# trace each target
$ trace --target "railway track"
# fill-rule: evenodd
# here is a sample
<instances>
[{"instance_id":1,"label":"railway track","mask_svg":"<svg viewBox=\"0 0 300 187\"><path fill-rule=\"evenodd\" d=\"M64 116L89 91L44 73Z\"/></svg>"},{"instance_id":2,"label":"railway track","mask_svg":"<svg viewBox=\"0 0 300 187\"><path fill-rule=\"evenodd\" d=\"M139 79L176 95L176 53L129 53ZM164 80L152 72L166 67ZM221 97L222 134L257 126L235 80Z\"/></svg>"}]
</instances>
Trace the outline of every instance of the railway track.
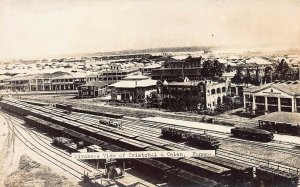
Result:
<instances>
[{"instance_id":1,"label":"railway track","mask_svg":"<svg viewBox=\"0 0 300 187\"><path fill-rule=\"evenodd\" d=\"M293 146L300 146L300 144L291 143L287 142L282 143L277 141L273 141L269 143L257 142L249 140L244 140L236 138L229 137L231 134L223 132L219 132L217 131L198 128L180 126L171 124L155 122L154 123L150 122L143 122L143 126L144 125L154 128L171 127L176 128L180 130L182 130L200 133L208 133L216 138L220 140L223 140L235 143L243 143L250 144L257 147L264 148L275 151L277 151L288 154L296 156L300 156L300 150L296 150L292 148ZM285 147L286 145L290 146L292 147L291 148L287 148Z\"/></svg>"},{"instance_id":2,"label":"railway track","mask_svg":"<svg viewBox=\"0 0 300 187\"><path fill-rule=\"evenodd\" d=\"M54 153L55 155L55 152L54 152L48 148L42 149L41 147L37 146L28 138L22 133L21 133L19 129L13 127L16 126L20 127L21 125L13 121L10 117L11 116L6 116L2 114L1 114L5 119L7 122L7 124L12 131L14 129L14 134L24 145L37 154L45 159L63 170L73 176L81 180L83 175L83 173L77 169L75 169L69 166L69 163L66 163L62 161L59 161L61 160L54 157L54 156L49 154L50 151L50 153ZM73 162L74 161L70 158L65 158L64 157L65 161L69 161ZM28 132L28 130L25 130L26 133L28 133L28 135L32 137L31 132ZM39 145L43 146L45 145L43 145L39 143ZM49 151L48 153L47 151L46 153L45 149ZM37 142L39 141L33 140ZM83 168L86 169L88 168ZM90 171L92 170L87 170Z\"/></svg>"},{"instance_id":3,"label":"railway track","mask_svg":"<svg viewBox=\"0 0 300 187\"><path fill-rule=\"evenodd\" d=\"M295 168L284 165L254 157L240 154L229 150L219 148L217 151L218 156L236 161L241 163L250 165L255 167L266 166L273 168L284 170L284 171L289 172L300 175L299 171L300 170ZM153 129L146 128L142 126L141 127L139 123L131 123L131 121L127 121L123 120L125 122L122 127L125 129L132 130L135 132L139 133L140 135L147 136L153 138L159 138L160 134L160 131L153 131ZM188 146L185 146L181 144L182 145L176 148L183 150L187 150L185 148L196 149ZM90 116L93 120L92 121L96 123L98 122L97 117L92 115ZM174 144L174 142L161 139L163 141L170 144L170 145ZM157 127L154 128L158 128L163 127L161 126ZM166 126L164 125L163 125L164 128ZM269 148L269 144L267 147Z\"/></svg>"},{"instance_id":4,"label":"railway track","mask_svg":"<svg viewBox=\"0 0 300 187\"><path fill-rule=\"evenodd\" d=\"M160 135L160 131L155 130L155 133L151 132L154 130L151 131L151 128L158 129L161 127L161 124L156 124L156 127L151 126L149 130L149 127L148 129L143 127L143 130L141 130L141 123L137 122L136 123L132 123L132 121L127 121L125 125L125 122L123 128L130 130L135 130L135 132L139 132L144 136L148 136L149 138L154 137L157 135L159 136ZM220 156L225 155L225 157L231 156L230 157L231 159L235 161L237 160L242 163L252 164L258 167L261 165L262 165L261 161L259 162L257 158L255 158L256 160L251 159L248 155L248 158L247 155L240 155L236 153L234 154L232 154L233 152L226 150L222 150L220 149L218 153ZM92 125L96 127L99 122L99 117L94 116L92 115L88 116L86 115L82 115L82 119L84 118L89 119L94 124ZM294 168L290 168L286 167L290 172L294 172L295 171ZM281 169L286 166L283 166L275 165L276 168L276 166ZM69 115L65 115L70 117L71 118L75 116ZM183 147L179 147L178 149L183 149ZM270 166L270 162L268 162L268 166ZM164 127L167 125L163 124ZM77 115L79 114L75 113L73 113Z\"/></svg>"},{"instance_id":5,"label":"railway track","mask_svg":"<svg viewBox=\"0 0 300 187\"><path fill-rule=\"evenodd\" d=\"M44 135L42 135L34 131L36 130L32 129L29 129L20 124L24 122L25 121L19 119L15 117L11 117L11 119L15 125L19 126L19 127L28 132L31 138L41 146L46 147L58 156L65 159L74 164L84 169L85 171L90 172L95 172L93 168L80 161L81 162L76 162L72 159L70 159L70 154L60 148L58 148L54 146L51 145L52 141L52 139Z\"/></svg>"}]
</instances>

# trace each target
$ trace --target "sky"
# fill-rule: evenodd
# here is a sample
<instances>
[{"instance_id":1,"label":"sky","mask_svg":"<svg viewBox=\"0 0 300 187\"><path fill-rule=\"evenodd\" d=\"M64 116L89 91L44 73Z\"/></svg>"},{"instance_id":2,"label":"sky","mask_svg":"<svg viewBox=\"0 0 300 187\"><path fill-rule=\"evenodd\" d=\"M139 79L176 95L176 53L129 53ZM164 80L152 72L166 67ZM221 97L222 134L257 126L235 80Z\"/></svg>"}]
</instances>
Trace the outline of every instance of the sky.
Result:
<instances>
[{"instance_id":1,"label":"sky","mask_svg":"<svg viewBox=\"0 0 300 187\"><path fill-rule=\"evenodd\" d=\"M79 53L99 52L120 50L165 47L196 46L215 46L243 48L300 48L300 0L184 0L166 0L162 1L156 0L112 0L108 1L102 0L0 0L0 59L40 58Z\"/></svg>"}]
</instances>

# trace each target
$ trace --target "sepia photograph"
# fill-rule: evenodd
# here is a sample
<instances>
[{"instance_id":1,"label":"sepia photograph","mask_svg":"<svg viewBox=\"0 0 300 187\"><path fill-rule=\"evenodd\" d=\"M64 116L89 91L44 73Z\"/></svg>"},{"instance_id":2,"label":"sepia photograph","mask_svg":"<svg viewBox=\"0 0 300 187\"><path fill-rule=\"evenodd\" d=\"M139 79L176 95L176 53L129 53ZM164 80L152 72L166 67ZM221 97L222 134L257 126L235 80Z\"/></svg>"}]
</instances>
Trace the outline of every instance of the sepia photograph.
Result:
<instances>
[{"instance_id":1,"label":"sepia photograph","mask_svg":"<svg viewBox=\"0 0 300 187\"><path fill-rule=\"evenodd\" d=\"M0 0L0 187L214 187L300 187L300 0L109 0Z\"/></svg>"}]
</instances>

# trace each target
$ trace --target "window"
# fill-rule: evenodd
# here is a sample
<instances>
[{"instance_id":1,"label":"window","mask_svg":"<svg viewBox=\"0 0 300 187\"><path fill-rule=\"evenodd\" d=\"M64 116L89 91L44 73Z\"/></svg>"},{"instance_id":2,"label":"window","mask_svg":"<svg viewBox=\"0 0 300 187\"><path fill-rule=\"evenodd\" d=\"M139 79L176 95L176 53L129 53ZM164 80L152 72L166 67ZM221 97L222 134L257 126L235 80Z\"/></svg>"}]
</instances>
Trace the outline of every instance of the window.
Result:
<instances>
[{"instance_id":1,"label":"window","mask_svg":"<svg viewBox=\"0 0 300 187\"><path fill-rule=\"evenodd\" d=\"M211 92L212 95L215 94L215 89L212 89Z\"/></svg>"}]
</instances>

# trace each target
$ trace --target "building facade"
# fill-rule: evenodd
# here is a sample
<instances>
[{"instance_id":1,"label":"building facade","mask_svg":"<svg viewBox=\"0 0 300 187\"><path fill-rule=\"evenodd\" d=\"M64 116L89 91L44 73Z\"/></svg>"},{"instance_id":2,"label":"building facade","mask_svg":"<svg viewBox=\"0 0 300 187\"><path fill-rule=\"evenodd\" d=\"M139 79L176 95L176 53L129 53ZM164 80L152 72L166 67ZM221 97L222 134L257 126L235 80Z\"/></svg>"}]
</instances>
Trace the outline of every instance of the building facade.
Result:
<instances>
[{"instance_id":1,"label":"building facade","mask_svg":"<svg viewBox=\"0 0 300 187\"><path fill-rule=\"evenodd\" d=\"M186 78L184 82L167 82L161 83L163 84L158 83L159 90L159 94L161 95L163 107L168 108L175 110L182 111L202 111L207 110L214 111L217 106L223 103L224 99L227 94L228 88L225 82L214 82L209 80L207 81L191 81Z\"/></svg>"},{"instance_id":2,"label":"building facade","mask_svg":"<svg viewBox=\"0 0 300 187\"><path fill-rule=\"evenodd\" d=\"M86 76L84 75L63 75L58 77L52 78L52 90L77 90L79 86L86 83Z\"/></svg>"},{"instance_id":3,"label":"building facade","mask_svg":"<svg viewBox=\"0 0 300 187\"><path fill-rule=\"evenodd\" d=\"M156 81L154 80L148 79L147 77L143 78L145 76L138 76L127 79L128 80L123 80L114 84L110 85L111 89L111 98L113 101L132 102L138 103L140 102L144 102L145 99L148 91L152 90L156 90Z\"/></svg>"},{"instance_id":4,"label":"building facade","mask_svg":"<svg viewBox=\"0 0 300 187\"><path fill-rule=\"evenodd\" d=\"M177 81L180 77L182 78L187 77L191 80L199 80L201 76L202 62L202 57L194 57L188 56L187 58L183 59L176 59L168 56L162 64L162 68L160 69L153 69L151 73L151 75L152 79L157 80Z\"/></svg>"},{"instance_id":5,"label":"building facade","mask_svg":"<svg viewBox=\"0 0 300 187\"><path fill-rule=\"evenodd\" d=\"M91 98L100 97L106 95L108 92L108 83L106 82L88 82L88 83L81 85L78 88L78 98Z\"/></svg>"},{"instance_id":6,"label":"building facade","mask_svg":"<svg viewBox=\"0 0 300 187\"><path fill-rule=\"evenodd\" d=\"M112 69L100 72L97 76L97 77L99 81L117 81L122 80L129 75L132 74L139 72L139 68L122 69L116 68L117 69Z\"/></svg>"},{"instance_id":7,"label":"building facade","mask_svg":"<svg viewBox=\"0 0 300 187\"><path fill-rule=\"evenodd\" d=\"M292 82L291 80L287 82L276 82L254 87L246 88L244 90L244 108L247 113L254 114L260 114L258 115L265 114L275 112L300 112L300 83L297 81Z\"/></svg>"}]
</instances>

